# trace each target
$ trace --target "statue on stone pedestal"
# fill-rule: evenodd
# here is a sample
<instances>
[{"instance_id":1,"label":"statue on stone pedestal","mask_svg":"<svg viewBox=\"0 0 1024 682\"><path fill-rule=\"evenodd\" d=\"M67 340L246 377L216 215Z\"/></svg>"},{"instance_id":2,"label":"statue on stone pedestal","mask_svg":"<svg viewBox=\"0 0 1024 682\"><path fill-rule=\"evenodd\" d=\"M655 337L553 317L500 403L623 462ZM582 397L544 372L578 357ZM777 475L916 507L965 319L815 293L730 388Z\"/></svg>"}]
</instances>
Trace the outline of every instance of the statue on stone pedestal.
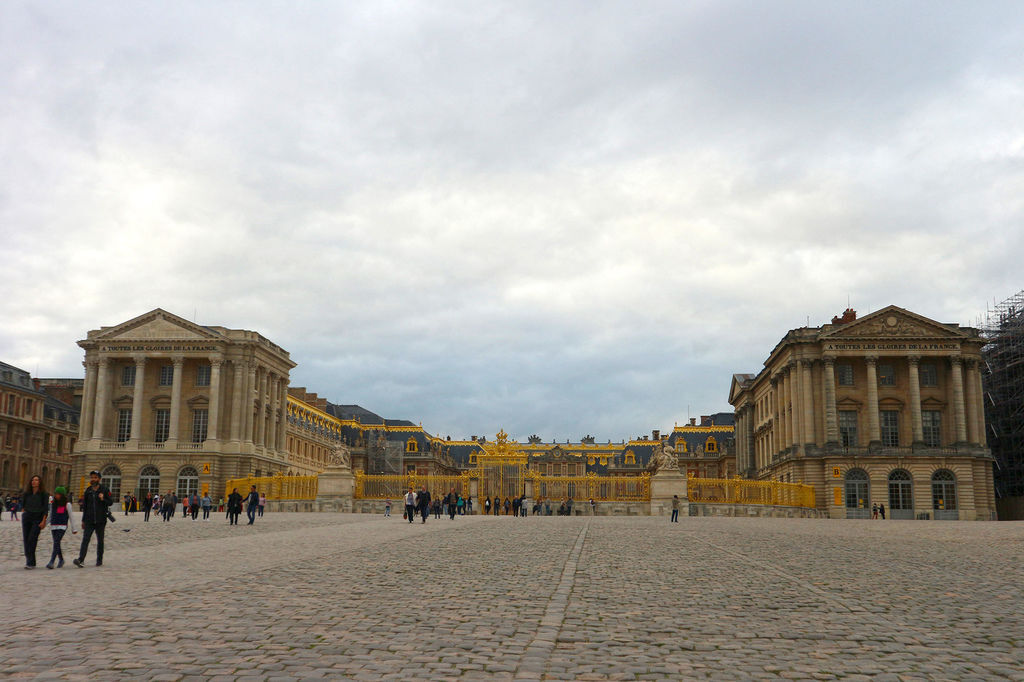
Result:
<instances>
[{"instance_id":1,"label":"statue on stone pedestal","mask_svg":"<svg viewBox=\"0 0 1024 682\"><path fill-rule=\"evenodd\" d=\"M351 469L351 456L349 448L344 445L337 445L333 451L329 454L331 466L343 469Z\"/></svg>"},{"instance_id":2,"label":"statue on stone pedestal","mask_svg":"<svg viewBox=\"0 0 1024 682\"><path fill-rule=\"evenodd\" d=\"M674 448L665 441L662 441L655 446L648 469L654 474L664 471L671 473L679 473L679 467L678 458Z\"/></svg>"}]
</instances>

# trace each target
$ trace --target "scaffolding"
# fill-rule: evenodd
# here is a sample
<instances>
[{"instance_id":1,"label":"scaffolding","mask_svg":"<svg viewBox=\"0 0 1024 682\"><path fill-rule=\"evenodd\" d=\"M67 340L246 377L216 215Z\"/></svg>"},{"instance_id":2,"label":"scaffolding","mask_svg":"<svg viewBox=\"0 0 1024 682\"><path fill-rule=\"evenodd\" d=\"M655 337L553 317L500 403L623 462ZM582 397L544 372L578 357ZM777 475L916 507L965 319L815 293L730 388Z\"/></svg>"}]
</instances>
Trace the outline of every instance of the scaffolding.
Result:
<instances>
[{"instance_id":1,"label":"scaffolding","mask_svg":"<svg viewBox=\"0 0 1024 682\"><path fill-rule=\"evenodd\" d=\"M985 411L989 445L996 462L994 480L997 498L1024 497L1024 290L988 309L982 328L982 333L987 342L983 350L983 380Z\"/></svg>"}]
</instances>

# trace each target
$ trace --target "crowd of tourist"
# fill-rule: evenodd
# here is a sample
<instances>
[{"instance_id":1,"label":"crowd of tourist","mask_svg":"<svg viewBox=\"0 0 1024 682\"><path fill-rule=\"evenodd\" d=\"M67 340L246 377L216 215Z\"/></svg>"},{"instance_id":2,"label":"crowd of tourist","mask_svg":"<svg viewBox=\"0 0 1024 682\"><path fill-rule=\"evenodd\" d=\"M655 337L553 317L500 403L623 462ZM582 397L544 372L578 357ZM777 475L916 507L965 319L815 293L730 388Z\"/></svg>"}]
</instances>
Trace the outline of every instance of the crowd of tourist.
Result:
<instances>
[{"instance_id":1,"label":"crowd of tourist","mask_svg":"<svg viewBox=\"0 0 1024 682\"><path fill-rule=\"evenodd\" d=\"M419 515L423 524L432 513L438 520L444 512L453 520L458 515L473 514L473 500L471 496L464 496L453 489L443 496L431 494L424 485L418 492L410 488L403 498L404 509L403 518L410 523ZM525 495L513 498L496 496L483 498L483 515L526 517L529 506ZM560 516L573 514L573 501L570 497L562 501L553 509L551 499L539 498L534 501L530 510L533 515L550 516L556 513ZM390 516L392 504L391 498L385 501L384 516ZM594 500L590 500L591 511L595 506Z\"/></svg>"},{"instance_id":2,"label":"crowd of tourist","mask_svg":"<svg viewBox=\"0 0 1024 682\"><path fill-rule=\"evenodd\" d=\"M65 564L61 545L67 530L77 535L78 529L65 486L57 486L51 495L46 490L39 475L33 475L21 495L5 498L4 506L13 521L21 520L26 569L36 569L36 555L40 534L49 525L53 543L50 561L46 565L47 569L60 568ZM214 507L225 512L229 525L237 525L244 506L249 525L253 525L256 518L263 516L267 497L252 486L247 496L243 498L236 487L226 500L219 498L216 505L207 492L200 496L197 491L180 497L172 490L162 495L148 493L140 500L130 493L123 496L121 502L125 517L141 510L145 522L149 522L151 513L159 513L166 523L173 519L180 504L183 519L197 520L200 510L207 521ZM83 568L92 536L96 537L96 566L103 566L106 523L117 522L111 510L114 500L108 487L101 482L101 475L97 470L89 474L90 483L78 499L83 535L78 555L72 562L76 567Z\"/></svg>"}]
</instances>

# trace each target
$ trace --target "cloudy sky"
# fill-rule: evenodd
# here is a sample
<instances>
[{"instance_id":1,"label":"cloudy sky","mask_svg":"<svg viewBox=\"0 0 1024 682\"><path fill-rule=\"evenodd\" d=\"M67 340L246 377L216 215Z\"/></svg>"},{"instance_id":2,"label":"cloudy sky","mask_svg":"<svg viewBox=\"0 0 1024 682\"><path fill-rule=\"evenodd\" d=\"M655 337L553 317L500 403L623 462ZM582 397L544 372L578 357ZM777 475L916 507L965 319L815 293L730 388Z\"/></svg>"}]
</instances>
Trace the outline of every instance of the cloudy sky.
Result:
<instances>
[{"instance_id":1,"label":"cloudy sky","mask_svg":"<svg viewBox=\"0 0 1024 682\"><path fill-rule=\"evenodd\" d=\"M119 323L158 306L203 324L258 330L292 353L293 384L458 438L505 429L517 437L622 439L724 409L732 373L757 370L786 329L826 322L850 303L862 314L891 303L946 322L974 324L988 305L1024 288L1024 15L1018 2L415 2L3 3L0 7L0 358L40 376L82 376L80 340L89 329Z\"/></svg>"}]
</instances>

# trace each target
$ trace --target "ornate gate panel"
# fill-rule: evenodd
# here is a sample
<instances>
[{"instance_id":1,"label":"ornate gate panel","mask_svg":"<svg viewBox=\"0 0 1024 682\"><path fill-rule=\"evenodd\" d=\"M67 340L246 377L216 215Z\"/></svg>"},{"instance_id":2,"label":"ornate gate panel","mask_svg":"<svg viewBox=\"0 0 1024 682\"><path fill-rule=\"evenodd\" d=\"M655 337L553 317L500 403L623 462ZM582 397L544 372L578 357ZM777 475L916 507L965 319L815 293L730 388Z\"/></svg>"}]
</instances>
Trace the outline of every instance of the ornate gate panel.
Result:
<instances>
[{"instance_id":1,"label":"ornate gate panel","mask_svg":"<svg viewBox=\"0 0 1024 682\"><path fill-rule=\"evenodd\" d=\"M497 496L503 499L517 497L525 493L527 458L526 453L515 448L516 442L508 440L508 434L502 430L497 434L495 444L483 443L483 450L477 456L478 465L476 475L479 482L478 495L480 499Z\"/></svg>"}]
</instances>

